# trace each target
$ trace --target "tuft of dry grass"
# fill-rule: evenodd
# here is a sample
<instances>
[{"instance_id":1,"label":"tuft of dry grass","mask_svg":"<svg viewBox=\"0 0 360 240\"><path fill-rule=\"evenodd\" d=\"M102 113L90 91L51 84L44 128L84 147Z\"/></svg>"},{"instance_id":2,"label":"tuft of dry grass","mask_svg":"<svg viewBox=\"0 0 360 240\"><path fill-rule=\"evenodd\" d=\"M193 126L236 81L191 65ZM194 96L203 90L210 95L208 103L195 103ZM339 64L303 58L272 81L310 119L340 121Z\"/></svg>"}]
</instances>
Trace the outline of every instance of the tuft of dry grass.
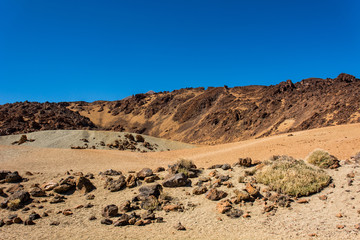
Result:
<instances>
[{"instance_id":1,"label":"tuft of dry grass","mask_svg":"<svg viewBox=\"0 0 360 240\"><path fill-rule=\"evenodd\" d=\"M180 170L181 168L184 169L189 170L193 168L196 168L195 164L190 160L186 159L179 159L177 162L177 163L179 167Z\"/></svg>"},{"instance_id":2,"label":"tuft of dry grass","mask_svg":"<svg viewBox=\"0 0 360 240\"><path fill-rule=\"evenodd\" d=\"M332 178L324 171L320 169L314 169L313 167L309 166L302 160L297 160L291 157L285 156L281 156L276 159L272 161L267 161L265 166L255 175L257 182L267 185L272 189L280 193L286 194L292 196L307 196L314 193L318 192L329 184Z\"/></svg>"},{"instance_id":3,"label":"tuft of dry grass","mask_svg":"<svg viewBox=\"0 0 360 240\"><path fill-rule=\"evenodd\" d=\"M334 156L330 155L327 151L319 149L316 149L308 155L306 159L308 163L317 166L321 168L330 168L336 161L337 160Z\"/></svg>"},{"instance_id":4,"label":"tuft of dry grass","mask_svg":"<svg viewBox=\"0 0 360 240\"><path fill-rule=\"evenodd\" d=\"M20 199L13 199L15 200L10 200L7 204L8 208L12 210L16 210L16 209L20 208L21 203Z\"/></svg>"}]
</instances>

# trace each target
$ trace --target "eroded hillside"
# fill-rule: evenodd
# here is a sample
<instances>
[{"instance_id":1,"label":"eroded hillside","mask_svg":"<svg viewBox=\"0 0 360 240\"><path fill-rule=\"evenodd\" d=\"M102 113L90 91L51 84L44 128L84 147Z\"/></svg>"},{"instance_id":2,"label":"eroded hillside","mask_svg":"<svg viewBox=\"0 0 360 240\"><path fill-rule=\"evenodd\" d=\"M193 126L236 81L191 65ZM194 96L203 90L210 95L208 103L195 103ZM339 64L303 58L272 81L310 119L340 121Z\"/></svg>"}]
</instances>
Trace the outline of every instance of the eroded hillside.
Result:
<instances>
[{"instance_id":1,"label":"eroded hillside","mask_svg":"<svg viewBox=\"0 0 360 240\"><path fill-rule=\"evenodd\" d=\"M281 133L349 123L360 122L360 98L358 93L360 89L360 80L351 75L341 73L337 78L333 79L308 78L294 84L289 80L273 86L220 87L214 88L190 88L158 93L140 94L118 101L75 102L69 103L22 103L8 104L0 106L0 134L4 135L9 134L47 129L82 129L86 128L140 133L184 142L213 144L237 141L252 138L262 137Z\"/></svg>"},{"instance_id":2,"label":"eroded hillside","mask_svg":"<svg viewBox=\"0 0 360 240\"><path fill-rule=\"evenodd\" d=\"M80 102L72 103L69 108L92 120L96 125L103 129L135 132L187 142L196 143L222 143L272 135L280 133L342 124L360 122L360 98L358 94L360 87L360 80L348 74L340 74L336 79L329 79L310 78L294 84L289 80L274 86L252 86L228 88L227 87L186 89L150 94L139 94L121 101L107 102L96 102L90 103Z\"/></svg>"}]
</instances>

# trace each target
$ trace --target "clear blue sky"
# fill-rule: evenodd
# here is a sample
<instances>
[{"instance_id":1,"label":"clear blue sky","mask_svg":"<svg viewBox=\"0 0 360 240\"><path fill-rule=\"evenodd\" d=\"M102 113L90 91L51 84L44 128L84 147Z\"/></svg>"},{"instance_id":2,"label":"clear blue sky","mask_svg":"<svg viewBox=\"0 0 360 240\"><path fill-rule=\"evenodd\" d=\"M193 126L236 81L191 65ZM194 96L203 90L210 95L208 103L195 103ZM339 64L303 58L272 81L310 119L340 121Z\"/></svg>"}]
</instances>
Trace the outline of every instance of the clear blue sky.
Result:
<instances>
[{"instance_id":1,"label":"clear blue sky","mask_svg":"<svg viewBox=\"0 0 360 240\"><path fill-rule=\"evenodd\" d=\"M270 85L289 79L295 82L307 77L336 77L339 73L344 72L360 77L360 0L303 0L299 1L239 0L235 1L189 0L116 0L112 1L42 0L0 0L0 104L18 101L72 101L117 100L136 93L171 90L187 87L216 86Z\"/></svg>"}]
</instances>

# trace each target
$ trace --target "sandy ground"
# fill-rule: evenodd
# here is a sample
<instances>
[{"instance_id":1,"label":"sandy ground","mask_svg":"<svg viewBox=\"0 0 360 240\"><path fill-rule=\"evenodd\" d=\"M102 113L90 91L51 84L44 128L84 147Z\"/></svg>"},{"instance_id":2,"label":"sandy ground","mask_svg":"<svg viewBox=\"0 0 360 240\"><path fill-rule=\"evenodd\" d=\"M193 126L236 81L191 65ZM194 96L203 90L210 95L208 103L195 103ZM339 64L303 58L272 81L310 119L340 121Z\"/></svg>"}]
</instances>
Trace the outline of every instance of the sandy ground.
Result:
<instances>
[{"instance_id":1,"label":"sandy ground","mask_svg":"<svg viewBox=\"0 0 360 240\"><path fill-rule=\"evenodd\" d=\"M181 158L190 159L194 161L199 167L206 167L210 165L224 163L235 163L239 157L250 157L256 160L264 160L273 155L289 155L294 157L303 159L313 150L319 148L326 150L340 159L345 160L360 150L360 124L347 125L317 129L306 131L292 133L293 137L286 134L264 138L250 140L234 143L170 151L162 152L157 152L141 153L112 150L95 150L89 149L81 150L71 149L39 148L29 147L24 145L18 146L4 146L0 145L0 163L3 168L27 171L47 171L64 172L70 169L86 172L91 171L98 171L110 168L125 170L138 170L144 167L149 167L166 166Z\"/></svg>"},{"instance_id":2,"label":"sandy ground","mask_svg":"<svg viewBox=\"0 0 360 240\"><path fill-rule=\"evenodd\" d=\"M221 163L234 163L240 157L251 157L257 160L267 159L271 155L290 155L300 159L316 148L323 148L340 159L345 160L360 150L360 124L354 124L293 133L294 136L282 135L236 143L165 152L147 153L138 153L109 150L82 150L47 148L36 148L28 146L0 146L0 169L18 170L22 176L28 170L35 174L29 177L29 182L21 183L27 188L34 183L42 183L66 177L65 172L70 170L95 173L93 182L97 188L93 193L96 197L90 201L78 192L68 196L66 202L52 205L48 203L33 204L31 208L40 214L46 210L52 210L48 217L36 221L36 226L13 225L0 228L0 239L143 239L313 239L360 239L360 233L353 225L360 223L360 173L358 164L343 165L337 170L326 170L332 177L336 187L324 189L321 193L308 197L309 204L292 203L292 210L280 207L273 217L261 213L263 207L261 202L255 202L252 206L248 204L239 208L250 213L250 218L231 219L215 211L216 202L205 199L204 195L197 196L187 195L193 188L187 187L163 190L174 198L174 202L181 203L186 207L184 212L156 212L157 216L164 216L165 223L156 223L141 227L132 226L118 227L101 225L101 209L108 204L120 205L124 200L129 200L139 192L137 188L111 193L103 188L104 180L97 176L99 172L110 168L123 171L126 175L129 170L139 170L145 167L154 168L172 163L181 158L191 159L200 167ZM232 189L220 188L233 196L233 190L245 188L243 184L237 182L237 178L245 169L235 167L233 171L219 171L232 177L231 181L236 187ZM70 207L74 213L71 217L55 213ZM351 172L355 173L353 185L348 187L346 175ZM90 202L95 205L92 209L74 209L80 204L84 205ZM177 231L173 228L179 221L186 227L187 231ZM4 218L10 214L7 210L0 209L0 218ZM59 226L48 226L54 220L61 222ZM317 197L324 194L329 198L325 202ZM94 214L98 219L92 222L87 219ZM19 216L25 218L26 214L18 211ZM344 229L337 229L336 225L344 225ZM342 218L335 217L337 213L342 213ZM189 207L189 203L194 204L195 208ZM209 169L202 174L208 175ZM316 233L316 237L308 236ZM7 187L12 184L3 184Z\"/></svg>"}]
</instances>

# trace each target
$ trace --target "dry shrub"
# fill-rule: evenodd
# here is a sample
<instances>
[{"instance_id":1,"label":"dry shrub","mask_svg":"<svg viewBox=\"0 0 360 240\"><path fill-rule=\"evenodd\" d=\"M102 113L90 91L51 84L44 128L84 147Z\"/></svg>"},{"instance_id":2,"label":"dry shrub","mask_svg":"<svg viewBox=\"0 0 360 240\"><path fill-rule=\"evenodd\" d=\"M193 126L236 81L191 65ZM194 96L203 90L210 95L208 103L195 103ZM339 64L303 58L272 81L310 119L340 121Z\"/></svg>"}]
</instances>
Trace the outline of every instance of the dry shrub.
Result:
<instances>
[{"instance_id":1,"label":"dry shrub","mask_svg":"<svg viewBox=\"0 0 360 240\"><path fill-rule=\"evenodd\" d=\"M16 209L20 208L21 204L21 203L20 199L16 199L12 200L8 200L10 201L7 203L8 208L12 210L16 210Z\"/></svg>"},{"instance_id":2,"label":"dry shrub","mask_svg":"<svg viewBox=\"0 0 360 240\"><path fill-rule=\"evenodd\" d=\"M337 160L334 156L330 155L327 151L319 149L316 149L308 155L306 159L308 163L315 165L321 168L328 168L335 164L335 163Z\"/></svg>"},{"instance_id":3,"label":"dry shrub","mask_svg":"<svg viewBox=\"0 0 360 240\"><path fill-rule=\"evenodd\" d=\"M196 168L195 164L190 160L186 159L180 159L177 162L178 167L179 165L179 169L184 169L189 170L193 168Z\"/></svg>"},{"instance_id":4,"label":"dry shrub","mask_svg":"<svg viewBox=\"0 0 360 240\"><path fill-rule=\"evenodd\" d=\"M318 192L329 184L332 178L324 171L319 169L315 169L308 165L302 160L297 160L291 157L285 156L280 156L274 161L270 161L266 162L266 166L256 173L256 178L257 182L267 185L273 190L277 191L277 192L293 196L306 196Z\"/></svg>"},{"instance_id":5,"label":"dry shrub","mask_svg":"<svg viewBox=\"0 0 360 240\"><path fill-rule=\"evenodd\" d=\"M351 157L356 163L360 163L360 152L358 152L353 156Z\"/></svg>"}]
</instances>

